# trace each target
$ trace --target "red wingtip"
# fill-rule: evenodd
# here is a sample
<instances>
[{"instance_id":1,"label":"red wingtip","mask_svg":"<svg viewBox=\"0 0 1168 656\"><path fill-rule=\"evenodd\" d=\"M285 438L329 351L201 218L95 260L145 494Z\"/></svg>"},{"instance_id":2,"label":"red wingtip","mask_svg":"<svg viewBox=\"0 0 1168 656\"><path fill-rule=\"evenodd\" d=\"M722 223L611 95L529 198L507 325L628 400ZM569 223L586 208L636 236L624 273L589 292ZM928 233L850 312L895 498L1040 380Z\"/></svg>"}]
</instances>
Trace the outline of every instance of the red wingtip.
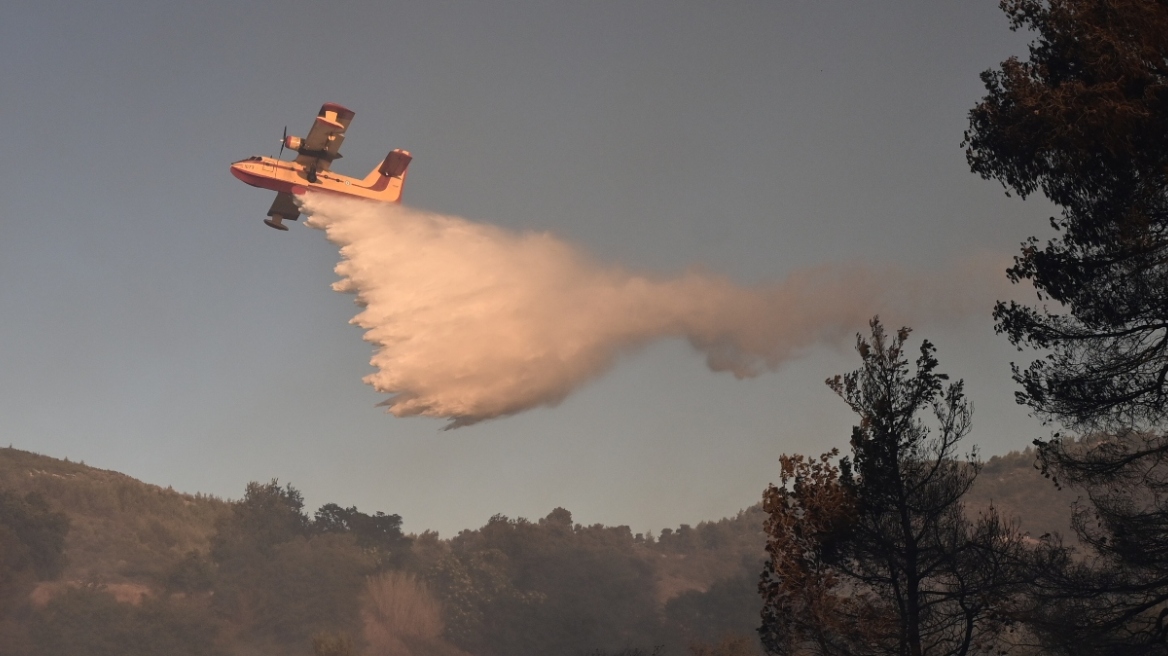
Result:
<instances>
[{"instance_id":1,"label":"red wingtip","mask_svg":"<svg viewBox=\"0 0 1168 656\"><path fill-rule=\"evenodd\" d=\"M332 111L337 113L338 119L351 119L355 116L355 112L339 104L330 102L323 105L318 115L323 116L326 111Z\"/></svg>"}]
</instances>

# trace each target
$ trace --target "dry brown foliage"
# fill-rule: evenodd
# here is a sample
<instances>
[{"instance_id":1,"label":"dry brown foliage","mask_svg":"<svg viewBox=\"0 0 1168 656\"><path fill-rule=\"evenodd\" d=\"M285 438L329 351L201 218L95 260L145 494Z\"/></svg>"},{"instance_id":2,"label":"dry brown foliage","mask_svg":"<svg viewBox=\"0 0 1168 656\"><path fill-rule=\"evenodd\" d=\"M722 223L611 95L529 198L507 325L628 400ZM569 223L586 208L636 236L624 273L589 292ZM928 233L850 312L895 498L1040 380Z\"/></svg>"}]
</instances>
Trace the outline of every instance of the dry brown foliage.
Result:
<instances>
[{"instance_id":1,"label":"dry brown foliage","mask_svg":"<svg viewBox=\"0 0 1168 656\"><path fill-rule=\"evenodd\" d=\"M880 605L864 590L857 590L842 580L837 570L823 558L824 552L853 519L855 511L854 499L840 481L840 468L832 462L840 453L834 449L814 459L800 455L783 455L780 459L780 486L768 486L763 496L763 508L767 515L765 529L770 538L766 548L769 557L759 589L764 599L764 624L773 627L781 626L791 633L774 639L782 641L812 640L819 648L820 653L833 653L841 639L859 640L858 626L882 627L888 622L875 611ZM853 623L853 618L864 618L863 622Z\"/></svg>"},{"instance_id":2,"label":"dry brown foliage","mask_svg":"<svg viewBox=\"0 0 1168 656\"><path fill-rule=\"evenodd\" d=\"M419 643L418 639L439 640L443 631L441 607L425 586L411 574L395 571L378 574L367 580L361 613L364 637L368 647L370 656L414 656L414 650L408 645Z\"/></svg>"}]
</instances>

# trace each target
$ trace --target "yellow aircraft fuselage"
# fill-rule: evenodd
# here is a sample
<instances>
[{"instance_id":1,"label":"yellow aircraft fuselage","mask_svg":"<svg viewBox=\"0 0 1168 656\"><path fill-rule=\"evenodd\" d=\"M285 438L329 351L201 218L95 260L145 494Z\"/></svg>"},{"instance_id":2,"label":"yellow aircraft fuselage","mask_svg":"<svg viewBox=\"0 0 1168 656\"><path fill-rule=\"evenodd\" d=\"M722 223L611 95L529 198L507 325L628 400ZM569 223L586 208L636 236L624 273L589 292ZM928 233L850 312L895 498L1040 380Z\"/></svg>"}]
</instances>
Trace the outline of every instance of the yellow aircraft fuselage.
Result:
<instances>
[{"instance_id":1,"label":"yellow aircraft fuselage","mask_svg":"<svg viewBox=\"0 0 1168 656\"><path fill-rule=\"evenodd\" d=\"M400 202L405 173L404 166L398 175L383 174L384 165L374 170L363 180L337 174L333 172L314 172L315 182L309 180L309 170L297 162L268 157L256 156L231 164L231 171L234 176L249 185L274 191L301 195L310 190L336 193L387 202ZM409 155L407 151L395 150L386 159L387 163L396 155L408 161Z\"/></svg>"}]
</instances>

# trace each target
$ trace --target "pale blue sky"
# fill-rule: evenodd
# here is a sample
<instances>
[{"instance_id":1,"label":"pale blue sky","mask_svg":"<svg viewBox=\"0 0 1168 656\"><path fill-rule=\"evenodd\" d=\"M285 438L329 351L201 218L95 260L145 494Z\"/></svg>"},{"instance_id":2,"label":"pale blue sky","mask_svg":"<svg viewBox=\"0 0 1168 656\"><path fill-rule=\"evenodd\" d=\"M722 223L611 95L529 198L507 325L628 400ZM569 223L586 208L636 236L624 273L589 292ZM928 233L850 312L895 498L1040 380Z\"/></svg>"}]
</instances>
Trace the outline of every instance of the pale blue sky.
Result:
<instances>
[{"instance_id":1,"label":"pale blue sky","mask_svg":"<svg viewBox=\"0 0 1168 656\"><path fill-rule=\"evenodd\" d=\"M89 2L44 0L0 9L0 106L6 155L0 159L0 442L117 471L180 490L238 497L247 481L277 477L301 488L313 508L327 501L402 514L408 531L478 526L494 513L535 518L564 505L583 523L629 524L637 531L719 518L755 502L776 471L778 454L845 447L852 417L821 381L857 365L848 349L823 348L778 372L745 382L709 372L686 344L666 342L634 355L559 406L444 433L438 420L395 419L374 406L382 397L361 383L371 351L352 325L352 298L330 291L337 254L320 233L297 226L284 235L260 223L271 197L230 177L228 163L255 154L275 154L281 130L304 134L321 102L338 102L357 111L336 171L361 176L395 146L415 153L405 197L409 205L518 229L550 230L607 261L663 274L698 265L748 283L777 279L799 266L851 261L929 268L981 250L1011 255L1028 234L1045 234L1049 206L1013 199L968 172L959 146L967 112L982 94L978 73L1023 50L1026 37L1010 33L996 2L475 2ZM980 316L952 325L916 327L938 345L943 369L967 380L976 408L972 441L989 454L1020 448L1045 431L1012 403L1011 348L993 333L989 306Z\"/></svg>"}]
</instances>

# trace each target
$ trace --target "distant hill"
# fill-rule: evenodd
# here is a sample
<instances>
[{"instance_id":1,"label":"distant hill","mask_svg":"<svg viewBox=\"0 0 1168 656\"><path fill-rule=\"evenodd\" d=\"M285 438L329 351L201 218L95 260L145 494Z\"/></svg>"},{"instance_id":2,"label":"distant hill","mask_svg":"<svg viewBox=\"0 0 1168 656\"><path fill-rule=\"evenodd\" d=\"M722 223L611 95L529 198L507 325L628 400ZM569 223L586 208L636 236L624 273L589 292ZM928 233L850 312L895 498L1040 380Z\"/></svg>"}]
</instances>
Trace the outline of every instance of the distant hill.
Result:
<instances>
[{"instance_id":1,"label":"distant hill","mask_svg":"<svg viewBox=\"0 0 1168 656\"><path fill-rule=\"evenodd\" d=\"M10 448L0 448L0 489L19 493L38 492L46 498L54 509L65 512L72 523L66 542L67 567L62 579L113 584L133 583L155 587L166 571L191 551L207 552L216 519L229 512L229 503L211 496L182 494L170 489L144 483L123 474Z\"/></svg>"},{"instance_id":2,"label":"distant hill","mask_svg":"<svg viewBox=\"0 0 1168 656\"><path fill-rule=\"evenodd\" d=\"M494 516L483 526L442 541L433 533L401 537L406 550L387 560L363 545L356 526L313 525L311 509L304 509L302 533L272 542L248 561L247 541L265 535L270 526L238 511L239 504L209 496L183 494L120 474L11 448L0 448L0 491L41 494L52 510L65 513L71 522L64 549L68 567L58 581L42 583L27 597L34 626L48 627L25 636L33 647L12 654L70 656L53 639L68 627L83 641L103 630L100 618L120 606L124 624L118 631L137 631L144 653L155 653L154 637L188 629L223 648L222 654L309 653L312 622L355 638L359 651L390 640L395 656L490 654L541 654L568 644L578 653L617 653L622 645L648 650L664 644L667 653L687 654L687 645L710 645L730 634L754 643L760 603L755 589L765 554L764 515L758 503L728 518L663 530L657 535L633 535L627 527L579 526L563 508L535 521ZM1054 531L1070 538L1069 515L1076 492L1058 489L1035 469L1031 449L988 459L965 503L971 516L993 505L1034 537ZM399 596L442 617L429 623L423 639L388 610ZM383 529L401 518L358 514ZM213 540L236 549L210 553ZM336 519L352 510L332 506ZM332 609L334 618L322 620L323 608ZM247 560L240 570L230 558ZM392 637L377 626L394 627ZM280 494L299 495L289 486ZM235 533L216 534L226 526Z\"/></svg>"},{"instance_id":3,"label":"distant hill","mask_svg":"<svg viewBox=\"0 0 1168 656\"><path fill-rule=\"evenodd\" d=\"M0 488L22 494L37 491L71 518L72 525L65 548L70 563L63 577L68 580L155 584L161 575L191 551L207 552L216 520L230 512L229 502L212 496L185 494L139 481L120 473L11 448L0 448ZM753 506L735 517L666 530L650 548L657 556L658 598L663 602L688 589L705 589L716 580L739 574L747 561L763 558L762 512ZM1070 537L1070 505L1079 496L1072 490L1059 490L1036 470L1034 450L1028 449L988 459L966 501L967 509L974 514L993 504L1005 517L1018 517L1022 529L1036 537L1051 531Z\"/></svg>"},{"instance_id":4,"label":"distant hill","mask_svg":"<svg viewBox=\"0 0 1168 656\"><path fill-rule=\"evenodd\" d=\"M967 512L974 514L983 511L991 504L1006 518L1017 518L1023 531L1036 538L1048 533L1059 533L1070 544L1076 540L1070 525L1071 505L1080 495L1074 490L1058 488L1035 468L1035 452L1032 447L1021 451L1014 451L1002 456L995 456L986 461L965 502Z\"/></svg>"}]
</instances>

